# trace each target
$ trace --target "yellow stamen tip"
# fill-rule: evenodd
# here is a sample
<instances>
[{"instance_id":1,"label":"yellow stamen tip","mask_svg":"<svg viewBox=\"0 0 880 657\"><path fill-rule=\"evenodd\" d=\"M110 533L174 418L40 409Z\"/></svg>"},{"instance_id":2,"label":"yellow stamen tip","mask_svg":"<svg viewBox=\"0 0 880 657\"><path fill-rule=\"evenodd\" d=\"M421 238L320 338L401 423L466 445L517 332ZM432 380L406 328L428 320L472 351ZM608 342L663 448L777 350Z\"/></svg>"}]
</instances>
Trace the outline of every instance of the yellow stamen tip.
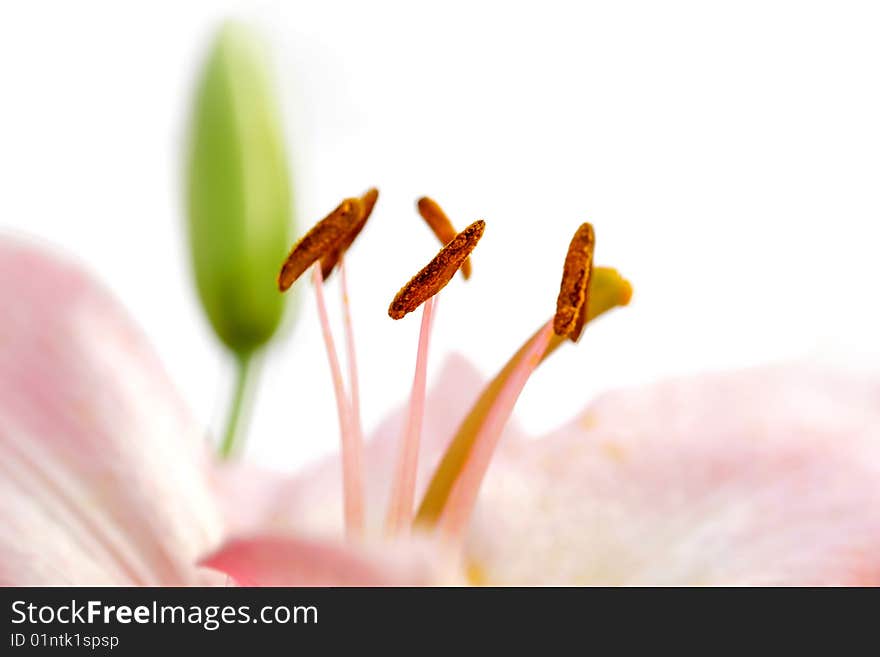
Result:
<instances>
[{"instance_id":1,"label":"yellow stamen tip","mask_svg":"<svg viewBox=\"0 0 880 657\"><path fill-rule=\"evenodd\" d=\"M347 238L363 216L364 206L360 198L351 198L343 201L336 209L310 229L294 246L285 260L278 274L277 281L279 290L283 292L290 288L297 279L315 262L337 249Z\"/></svg>"},{"instance_id":2,"label":"yellow stamen tip","mask_svg":"<svg viewBox=\"0 0 880 657\"><path fill-rule=\"evenodd\" d=\"M451 221L436 201L426 196L421 198L417 202L417 208L419 213L434 233L443 246L455 238L457 233ZM471 265L469 259L465 259L461 267L462 273L465 279L469 279L471 272Z\"/></svg>"},{"instance_id":3,"label":"yellow stamen tip","mask_svg":"<svg viewBox=\"0 0 880 657\"><path fill-rule=\"evenodd\" d=\"M389 306L389 316L393 319L400 319L414 310L445 287L473 250L483 235L485 228L485 221L479 219L457 235L439 251L437 255L405 285L399 291Z\"/></svg>"},{"instance_id":4,"label":"yellow stamen tip","mask_svg":"<svg viewBox=\"0 0 880 657\"><path fill-rule=\"evenodd\" d=\"M360 219L339 246L321 259L322 276L326 280L333 271L343 254L348 250L364 228L371 215L378 198L379 193L376 188L371 188L360 197L362 205L362 215Z\"/></svg>"},{"instance_id":5,"label":"yellow stamen tip","mask_svg":"<svg viewBox=\"0 0 880 657\"><path fill-rule=\"evenodd\" d=\"M554 332L560 336L567 336L573 341L577 341L587 320L587 312L589 297L589 284L592 273L595 242L594 230L591 224L585 222L577 230L571 240L565 261L560 289L557 301L557 310L554 319Z\"/></svg>"}]
</instances>

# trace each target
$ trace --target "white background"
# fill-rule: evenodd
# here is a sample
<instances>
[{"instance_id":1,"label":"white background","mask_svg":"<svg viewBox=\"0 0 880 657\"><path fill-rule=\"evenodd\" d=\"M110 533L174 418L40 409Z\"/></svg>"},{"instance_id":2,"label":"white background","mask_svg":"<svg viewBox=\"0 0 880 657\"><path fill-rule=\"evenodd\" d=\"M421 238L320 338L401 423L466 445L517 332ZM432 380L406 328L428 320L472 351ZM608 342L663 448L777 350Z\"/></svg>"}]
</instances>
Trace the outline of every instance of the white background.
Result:
<instances>
[{"instance_id":1,"label":"white background","mask_svg":"<svg viewBox=\"0 0 880 657\"><path fill-rule=\"evenodd\" d=\"M489 229L475 256L472 282L455 281L442 295L431 365L435 373L445 353L458 349L488 376L553 310L562 260L572 230L585 219L597 226L597 261L619 267L636 285L633 305L591 327L581 344L556 356L532 379L517 412L524 427L537 434L563 422L600 390L681 373L797 357L829 357L859 366L878 361L880 214L880 5L873 2L763 2L456 3L296 2L251 5L198 2L153 3L136 9L127 3L5 2L0 6L0 222L5 230L40 236L71 250L115 290L146 331L199 419L217 429L231 382L231 367L196 306L182 226L182 156L193 78L214 28L224 16L238 16L261 28L274 49L294 169L300 229L321 217L343 197L377 184L383 193L373 221L350 257L367 429L409 393L419 321L415 315L395 324L385 314L392 295L432 255L437 246L413 211L413 201L424 193L436 197L459 225L485 217ZM312 297L303 293L298 324L269 354L248 452L262 462L288 466L337 448L336 418Z\"/></svg>"}]
</instances>

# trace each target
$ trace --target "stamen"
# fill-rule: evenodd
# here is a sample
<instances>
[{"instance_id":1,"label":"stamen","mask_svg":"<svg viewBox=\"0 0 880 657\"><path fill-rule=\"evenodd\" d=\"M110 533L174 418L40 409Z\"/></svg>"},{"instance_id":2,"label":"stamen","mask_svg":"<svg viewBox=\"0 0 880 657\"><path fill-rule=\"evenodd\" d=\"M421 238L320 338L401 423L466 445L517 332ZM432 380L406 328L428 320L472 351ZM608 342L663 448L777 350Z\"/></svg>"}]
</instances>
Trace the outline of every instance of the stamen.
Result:
<instances>
[{"instance_id":1,"label":"stamen","mask_svg":"<svg viewBox=\"0 0 880 657\"><path fill-rule=\"evenodd\" d=\"M362 454L363 444L363 436L361 419L358 372L349 297L346 268L344 255L340 255L339 263L341 292L343 309L344 327L346 342L349 379L351 419L351 427L354 435L353 440L358 447L357 451Z\"/></svg>"},{"instance_id":2,"label":"stamen","mask_svg":"<svg viewBox=\"0 0 880 657\"><path fill-rule=\"evenodd\" d=\"M457 232L449 218L438 204L432 199L428 197L421 197L417 203L417 208L420 214L442 244L445 245L455 238ZM469 279L471 272L471 265L469 259L466 259L460 268L465 279Z\"/></svg>"},{"instance_id":3,"label":"stamen","mask_svg":"<svg viewBox=\"0 0 880 657\"><path fill-rule=\"evenodd\" d=\"M431 262L413 277L396 295L389 308L389 316L393 319L400 319L417 308L428 299L445 287L473 250L484 233L486 223L479 219L457 235L447 244L440 251Z\"/></svg>"},{"instance_id":4,"label":"stamen","mask_svg":"<svg viewBox=\"0 0 880 657\"><path fill-rule=\"evenodd\" d=\"M465 531L481 485L504 428L513 410L515 404L529 377L542 360L554 335L552 321L548 321L527 344L522 357L518 359L509 377L503 386L475 437L473 448L468 455L459 475L450 491L448 499L438 523L438 529L453 542L458 542Z\"/></svg>"},{"instance_id":5,"label":"stamen","mask_svg":"<svg viewBox=\"0 0 880 657\"><path fill-rule=\"evenodd\" d=\"M486 387L463 421L433 475L416 516L416 522L429 526L437 523L449 502L451 493L466 465L470 460L482 428L486 424L493 409L498 405L509 380L513 377L519 364L528 357L530 347L540 347L538 339L546 325L534 335L523 345L498 374ZM628 305L633 291L629 283L613 268L596 267L593 272L589 285L590 304L586 313L586 320L590 321L614 307ZM545 359L565 342L565 338L552 334L541 359Z\"/></svg>"},{"instance_id":6,"label":"stamen","mask_svg":"<svg viewBox=\"0 0 880 657\"><path fill-rule=\"evenodd\" d=\"M363 435L360 408L359 381L347 278L344 255L365 226L378 199L378 190L372 187L360 199L362 205L360 218L336 248L322 257L319 268L322 279L330 275L337 265L341 272L340 290L342 301L343 318L349 379L348 436L345 440L349 447L348 451L352 455L348 469L344 471L346 498L356 500L347 504L346 518L353 512L357 532L363 528Z\"/></svg>"},{"instance_id":7,"label":"stamen","mask_svg":"<svg viewBox=\"0 0 880 657\"><path fill-rule=\"evenodd\" d=\"M571 240L564 264L563 275L557 300L557 310L554 319L554 331L557 335L569 337L572 341L577 342L585 325L588 302L589 281L591 276L595 243L593 227L588 223L584 223L578 229Z\"/></svg>"},{"instance_id":8,"label":"stamen","mask_svg":"<svg viewBox=\"0 0 880 657\"><path fill-rule=\"evenodd\" d=\"M403 437L393 483L386 525L388 533L392 535L410 527L413 512L420 440L424 411L428 351L435 306L437 299L436 295L424 303L415 373L409 407L409 413Z\"/></svg>"},{"instance_id":9,"label":"stamen","mask_svg":"<svg viewBox=\"0 0 880 657\"><path fill-rule=\"evenodd\" d=\"M376 188L371 188L360 198L363 205L363 215L354 228L344 240L338 248L321 258L322 274L325 281L328 278L343 255L349 248L362 231L371 215L374 207L377 201L379 192Z\"/></svg>"},{"instance_id":10,"label":"stamen","mask_svg":"<svg viewBox=\"0 0 880 657\"><path fill-rule=\"evenodd\" d=\"M313 266L313 279L319 316L333 382L341 437L345 526L347 535L351 537L362 533L364 524L364 495L362 446L353 433L352 428L351 412L345 394L343 379L329 323L323 291L323 281L320 264Z\"/></svg>"},{"instance_id":11,"label":"stamen","mask_svg":"<svg viewBox=\"0 0 880 657\"><path fill-rule=\"evenodd\" d=\"M351 198L343 201L336 209L310 229L291 250L280 270L277 281L279 290L284 292L315 262L338 248L360 221L364 210L363 202L357 198Z\"/></svg>"}]
</instances>

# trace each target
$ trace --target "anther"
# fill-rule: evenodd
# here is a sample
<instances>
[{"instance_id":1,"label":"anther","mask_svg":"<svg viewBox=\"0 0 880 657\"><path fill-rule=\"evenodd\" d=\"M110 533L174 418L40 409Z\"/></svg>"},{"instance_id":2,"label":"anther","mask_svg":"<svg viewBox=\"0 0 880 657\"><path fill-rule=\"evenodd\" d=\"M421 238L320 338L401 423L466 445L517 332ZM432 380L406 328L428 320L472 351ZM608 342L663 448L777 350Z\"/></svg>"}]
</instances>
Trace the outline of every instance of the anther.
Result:
<instances>
[{"instance_id":1,"label":"anther","mask_svg":"<svg viewBox=\"0 0 880 657\"><path fill-rule=\"evenodd\" d=\"M349 236L363 216L364 205L360 198L351 198L343 201L336 209L310 229L291 250L282 266L277 279L279 290L283 292L290 288L297 279L315 262L337 249Z\"/></svg>"},{"instance_id":2,"label":"anther","mask_svg":"<svg viewBox=\"0 0 880 657\"><path fill-rule=\"evenodd\" d=\"M441 244L445 245L455 238L456 231L451 221L439 205L432 199L428 197L421 197L417 203L417 208L419 213L437 237ZM471 272L471 266L470 262L467 258L460 268L465 279L469 279Z\"/></svg>"},{"instance_id":3,"label":"anther","mask_svg":"<svg viewBox=\"0 0 880 657\"><path fill-rule=\"evenodd\" d=\"M560 336L565 336L576 342L579 338L587 319L588 295L589 283L592 272L595 239L593 227L588 223L584 223L578 229L571 240L564 264L563 274L557 301L557 309L554 319L554 332Z\"/></svg>"},{"instance_id":4,"label":"anther","mask_svg":"<svg viewBox=\"0 0 880 657\"><path fill-rule=\"evenodd\" d=\"M340 258L349 248L362 231L371 215L378 198L379 193L376 188L370 188L360 199L363 205L363 216L351 231L338 248L324 256L321 260L322 274L325 281L337 265Z\"/></svg>"},{"instance_id":5,"label":"anther","mask_svg":"<svg viewBox=\"0 0 880 657\"><path fill-rule=\"evenodd\" d=\"M389 307L389 316L393 319L399 319L414 310L445 287L471 253L485 231L485 221L479 220L469 226L445 245L429 264L416 274L396 295Z\"/></svg>"}]
</instances>

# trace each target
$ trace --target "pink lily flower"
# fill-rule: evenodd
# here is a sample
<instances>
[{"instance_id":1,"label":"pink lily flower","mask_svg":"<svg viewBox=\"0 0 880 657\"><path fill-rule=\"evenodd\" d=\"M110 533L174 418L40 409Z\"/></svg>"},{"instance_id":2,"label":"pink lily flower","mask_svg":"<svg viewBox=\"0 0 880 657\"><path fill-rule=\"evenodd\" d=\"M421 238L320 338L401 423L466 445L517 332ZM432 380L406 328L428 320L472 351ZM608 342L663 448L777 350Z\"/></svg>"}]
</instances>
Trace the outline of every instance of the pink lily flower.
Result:
<instances>
[{"instance_id":1,"label":"pink lily flower","mask_svg":"<svg viewBox=\"0 0 880 657\"><path fill-rule=\"evenodd\" d=\"M237 464L214 464L201 429L187 413L153 353L115 300L80 268L39 247L7 240L0 241L0 297L7 316L0 329L0 584L188 584L225 583L280 585L337 584L880 584L880 381L806 365L780 365L729 374L715 374L607 394L551 435L534 440L509 423L494 437L485 429L500 406L513 406L505 391L537 361L551 335L545 328L527 343L500 386L485 386L463 357L451 357L424 399L414 497L423 501L409 530L385 537L389 484L399 469L399 444L413 413L411 406L389 418L365 444L361 460L363 527L345 540L343 472L335 459L293 477L271 476ZM492 439L483 457L475 446L456 470L449 437L458 436L481 389L489 403L475 434ZM486 466L474 486L463 475ZM351 423L351 409L343 402L341 418ZM448 511L456 498L463 518Z\"/></svg>"}]
</instances>

